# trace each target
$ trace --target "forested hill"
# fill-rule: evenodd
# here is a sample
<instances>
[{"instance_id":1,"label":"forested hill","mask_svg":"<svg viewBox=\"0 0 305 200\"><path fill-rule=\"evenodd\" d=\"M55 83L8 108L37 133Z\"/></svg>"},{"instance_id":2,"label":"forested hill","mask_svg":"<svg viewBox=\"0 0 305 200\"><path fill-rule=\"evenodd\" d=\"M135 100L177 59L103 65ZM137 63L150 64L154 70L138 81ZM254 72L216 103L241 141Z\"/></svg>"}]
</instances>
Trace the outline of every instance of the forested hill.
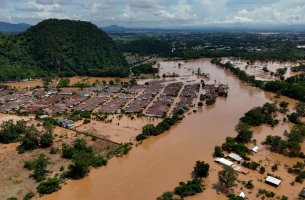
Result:
<instances>
[{"instance_id":1,"label":"forested hill","mask_svg":"<svg viewBox=\"0 0 305 200\"><path fill-rule=\"evenodd\" d=\"M96 26L88 22L65 20L50 19L42 22L30 28L24 33L17 35L8 35L0 34L0 81L55 75L66 76L82 75L97 76L119 76L123 77L128 75L128 68L124 57L110 37Z\"/></svg>"}]
</instances>

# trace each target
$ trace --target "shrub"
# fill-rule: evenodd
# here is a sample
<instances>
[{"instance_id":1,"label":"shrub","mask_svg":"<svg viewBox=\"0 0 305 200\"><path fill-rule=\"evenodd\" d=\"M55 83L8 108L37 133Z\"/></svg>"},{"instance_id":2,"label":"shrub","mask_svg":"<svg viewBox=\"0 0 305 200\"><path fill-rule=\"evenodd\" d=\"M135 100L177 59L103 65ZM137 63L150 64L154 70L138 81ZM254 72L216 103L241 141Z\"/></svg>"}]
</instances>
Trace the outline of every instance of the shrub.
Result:
<instances>
[{"instance_id":1,"label":"shrub","mask_svg":"<svg viewBox=\"0 0 305 200\"><path fill-rule=\"evenodd\" d=\"M259 172L260 174L264 174L265 172L265 167L261 166Z\"/></svg>"},{"instance_id":2,"label":"shrub","mask_svg":"<svg viewBox=\"0 0 305 200\"><path fill-rule=\"evenodd\" d=\"M23 200L31 200L35 195L33 192L29 192L24 196Z\"/></svg>"},{"instance_id":3,"label":"shrub","mask_svg":"<svg viewBox=\"0 0 305 200\"><path fill-rule=\"evenodd\" d=\"M261 165L259 163L253 162L243 162L242 165L243 166L253 170L255 170Z\"/></svg>"},{"instance_id":4,"label":"shrub","mask_svg":"<svg viewBox=\"0 0 305 200\"><path fill-rule=\"evenodd\" d=\"M21 121L17 121L15 125L12 119L8 121L4 122L0 125L0 143L4 143L8 144L9 143L13 143L21 140L21 135L24 134L27 128L26 127L26 122L22 120Z\"/></svg>"},{"instance_id":5,"label":"shrub","mask_svg":"<svg viewBox=\"0 0 305 200\"><path fill-rule=\"evenodd\" d=\"M194 179L190 181L185 182L181 182L180 181L179 186L174 189L174 193L182 197L183 198L188 196L192 196L203 191L203 187L201 179L197 178Z\"/></svg>"},{"instance_id":6,"label":"shrub","mask_svg":"<svg viewBox=\"0 0 305 200\"><path fill-rule=\"evenodd\" d=\"M194 167L193 174L194 172L195 177L200 178L207 177L209 175L209 171L210 167L208 163L206 163L203 161L197 161Z\"/></svg>"},{"instance_id":7,"label":"shrub","mask_svg":"<svg viewBox=\"0 0 305 200\"><path fill-rule=\"evenodd\" d=\"M50 178L45 181L44 181L37 186L37 188L36 188L39 194L50 194L59 190L60 188L60 183L61 183L60 179L56 178Z\"/></svg>"},{"instance_id":8,"label":"shrub","mask_svg":"<svg viewBox=\"0 0 305 200\"><path fill-rule=\"evenodd\" d=\"M216 103L216 99L207 99L206 102L207 107L208 106L212 105Z\"/></svg>"},{"instance_id":9,"label":"shrub","mask_svg":"<svg viewBox=\"0 0 305 200\"><path fill-rule=\"evenodd\" d=\"M25 163L24 167L29 170L34 170L34 175L33 173L32 177L39 182L40 181L44 180L46 177L47 172L46 168L49 163L49 158L42 154L37 157L39 158L33 160L27 161Z\"/></svg>"},{"instance_id":10,"label":"shrub","mask_svg":"<svg viewBox=\"0 0 305 200\"><path fill-rule=\"evenodd\" d=\"M18 147L18 152L20 153L24 153L26 151L30 151L39 148L39 132L34 126L30 126L32 127L27 128L26 133L21 143Z\"/></svg>"},{"instance_id":11,"label":"shrub","mask_svg":"<svg viewBox=\"0 0 305 200\"><path fill-rule=\"evenodd\" d=\"M53 145L53 141L54 139L52 131L46 131L45 133L41 135L40 140L40 147L43 148L47 148L52 146Z\"/></svg>"},{"instance_id":12,"label":"shrub","mask_svg":"<svg viewBox=\"0 0 305 200\"><path fill-rule=\"evenodd\" d=\"M158 196L157 200L174 200L174 193L172 192L167 192L163 193L159 198Z\"/></svg>"}]
</instances>

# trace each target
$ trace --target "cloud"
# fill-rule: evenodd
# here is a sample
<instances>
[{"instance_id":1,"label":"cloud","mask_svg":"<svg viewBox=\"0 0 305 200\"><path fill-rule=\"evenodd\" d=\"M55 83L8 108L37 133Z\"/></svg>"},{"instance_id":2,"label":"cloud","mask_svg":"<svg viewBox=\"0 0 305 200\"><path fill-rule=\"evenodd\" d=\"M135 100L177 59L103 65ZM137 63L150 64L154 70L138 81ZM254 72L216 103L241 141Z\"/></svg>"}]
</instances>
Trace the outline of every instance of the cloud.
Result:
<instances>
[{"instance_id":1,"label":"cloud","mask_svg":"<svg viewBox=\"0 0 305 200\"><path fill-rule=\"evenodd\" d=\"M305 4L304 0L266 0L262 1L252 0L160 0L60 0L0 0L0 20L7 20L11 22L27 22L36 23L45 18L66 18L90 21L102 25L116 24L130 26L162 27L192 25L235 24L289 24L294 23L305 24Z\"/></svg>"},{"instance_id":2,"label":"cloud","mask_svg":"<svg viewBox=\"0 0 305 200\"><path fill-rule=\"evenodd\" d=\"M302 0L280 0L280 1L267 5L259 6L251 10L249 9L243 9L237 12L236 16L232 19L231 24L239 21L244 23L265 24L299 24L297 23L304 24L305 22L305 2ZM245 20L239 20L243 18ZM226 20L229 21L231 20Z\"/></svg>"}]
</instances>

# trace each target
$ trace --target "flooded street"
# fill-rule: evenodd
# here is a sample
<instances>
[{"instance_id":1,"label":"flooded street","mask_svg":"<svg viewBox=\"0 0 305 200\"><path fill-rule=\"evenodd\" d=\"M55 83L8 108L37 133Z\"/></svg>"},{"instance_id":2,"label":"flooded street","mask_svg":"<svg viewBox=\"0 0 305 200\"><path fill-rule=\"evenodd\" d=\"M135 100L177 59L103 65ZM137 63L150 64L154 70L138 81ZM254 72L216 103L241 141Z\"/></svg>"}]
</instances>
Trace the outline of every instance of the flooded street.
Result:
<instances>
[{"instance_id":1,"label":"flooded street","mask_svg":"<svg viewBox=\"0 0 305 200\"><path fill-rule=\"evenodd\" d=\"M250 109L256 106L260 106L269 101L272 95L259 89L248 86L242 83L230 73L210 63L211 62L207 59L182 62L181 69L178 69L178 62L171 62L161 63L160 70L161 75L165 73L174 71L183 74L191 69L197 70L199 66L202 72L210 74L210 81L216 80L229 85L229 95L227 99L219 98L216 104L207 108L205 107L194 114L188 116L179 124L166 133L160 136L150 138L131 150L127 156L110 160L107 166L97 169L92 170L89 176L80 181L68 181L66 185L63 185L60 191L48 196L41 198L44 200L66 200L70 199L77 200L98 200L102 199L107 200L152 200L159 196L164 192L173 190L180 181L185 181L190 179L192 170L194 165L197 160L202 160L211 164L211 170L209 178L205 181L207 185L207 189L202 193L189 199L205 199L209 200L222 199L228 199L222 195L217 194L213 186L217 181L217 172L221 167L213 162L212 154L216 145L221 145L227 136L235 136L234 128L241 116ZM288 195L293 195L293 191L285 191L281 190L289 183L287 179L287 182L274 191ZM246 175L239 175L241 179L245 179ZM263 130L271 131L267 128L260 131L261 136ZM280 131L284 130L287 126L283 126ZM273 188L266 186L267 189L273 190Z\"/></svg>"}]
</instances>

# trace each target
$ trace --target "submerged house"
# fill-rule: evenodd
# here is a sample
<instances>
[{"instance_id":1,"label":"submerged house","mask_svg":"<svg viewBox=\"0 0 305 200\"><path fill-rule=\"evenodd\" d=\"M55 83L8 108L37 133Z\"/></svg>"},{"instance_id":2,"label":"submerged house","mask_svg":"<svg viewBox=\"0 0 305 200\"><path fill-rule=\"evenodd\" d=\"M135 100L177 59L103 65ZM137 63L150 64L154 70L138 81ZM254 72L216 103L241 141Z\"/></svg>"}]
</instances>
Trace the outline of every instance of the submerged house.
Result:
<instances>
[{"instance_id":1,"label":"submerged house","mask_svg":"<svg viewBox=\"0 0 305 200\"><path fill-rule=\"evenodd\" d=\"M268 176L265 181L267 183L273 186L277 187L281 184L282 180L275 178L271 176Z\"/></svg>"},{"instance_id":2,"label":"submerged house","mask_svg":"<svg viewBox=\"0 0 305 200\"><path fill-rule=\"evenodd\" d=\"M58 121L60 125L66 128L70 128L70 127L74 126L74 122L71 120L66 119L62 119Z\"/></svg>"},{"instance_id":3,"label":"submerged house","mask_svg":"<svg viewBox=\"0 0 305 200\"><path fill-rule=\"evenodd\" d=\"M300 193L299 192L299 197L304 198L305 198L305 189L304 187Z\"/></svg>"},{"instance_id":4,"label":"submerged house","mask_svg":"<svg viewBox=\"0 0 305 200\"><path fill-rule=\"evenodd\" d=\"M233 162L223 158L216 158L215 161L216 162L225 166L232 166L233 164Z\"/></svg>"},{"instance_id":5,"label":"submerged house","mask_svg":"<svg viewBox=\"0 0 305 200\"><path fill-rule=\"evenodd\" d=\"M228 155L228 159L229 158L232 160L239 162L243 160L243 158L237 154L233 153L231 153Z\"/></svg>"}]
</instances>

